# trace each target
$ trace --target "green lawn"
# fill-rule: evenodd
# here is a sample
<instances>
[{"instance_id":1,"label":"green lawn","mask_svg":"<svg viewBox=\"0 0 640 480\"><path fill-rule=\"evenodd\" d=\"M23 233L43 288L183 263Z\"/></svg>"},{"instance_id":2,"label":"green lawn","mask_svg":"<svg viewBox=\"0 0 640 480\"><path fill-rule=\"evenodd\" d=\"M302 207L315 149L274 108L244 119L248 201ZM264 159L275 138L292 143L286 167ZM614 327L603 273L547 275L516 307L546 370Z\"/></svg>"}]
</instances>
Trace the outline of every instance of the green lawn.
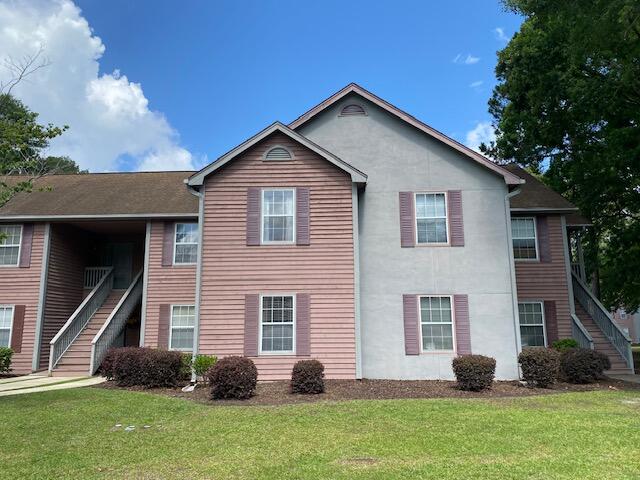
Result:
<instances>
[{"instance_id":1,"label":"green lawn","mask_svg":"<svg viewBox=\"0 0 640 480\"><path fill-rule=\"evenodd\" d=\"M0 398L0 477L5 478L110 478L311 479L521 478L614 479L640 477L640 394L632 392L606 391L496 400L416 400L360 401L269 407L214 407L149 394L91 388ZM133 433L113 428L116 423L137 426Z\"/></svg>"}]
</instances>

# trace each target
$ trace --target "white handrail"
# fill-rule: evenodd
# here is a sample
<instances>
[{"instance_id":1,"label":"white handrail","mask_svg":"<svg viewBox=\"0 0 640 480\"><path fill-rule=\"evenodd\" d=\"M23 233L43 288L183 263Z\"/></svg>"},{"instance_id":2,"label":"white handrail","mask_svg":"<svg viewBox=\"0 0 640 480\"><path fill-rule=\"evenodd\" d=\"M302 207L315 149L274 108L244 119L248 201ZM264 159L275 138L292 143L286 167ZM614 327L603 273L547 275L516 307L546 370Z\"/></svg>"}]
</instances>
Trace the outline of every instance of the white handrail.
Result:
<instances>
[{"instance_id":1,"label":"white handrail","mask_svg":"<svg viewBox=\"0 0 640 480\"><path fill-rule=\"evenodd\" d=\"M574 313L571 313L572 322L584 338L585 338L587 345L582 345L582 342L578 339L576 339L581 346L585 348L594 349L594 345L593 338L589 333L580 320ZM574 338L575 339L575 335Z\"/></svg>"}]
</instances>

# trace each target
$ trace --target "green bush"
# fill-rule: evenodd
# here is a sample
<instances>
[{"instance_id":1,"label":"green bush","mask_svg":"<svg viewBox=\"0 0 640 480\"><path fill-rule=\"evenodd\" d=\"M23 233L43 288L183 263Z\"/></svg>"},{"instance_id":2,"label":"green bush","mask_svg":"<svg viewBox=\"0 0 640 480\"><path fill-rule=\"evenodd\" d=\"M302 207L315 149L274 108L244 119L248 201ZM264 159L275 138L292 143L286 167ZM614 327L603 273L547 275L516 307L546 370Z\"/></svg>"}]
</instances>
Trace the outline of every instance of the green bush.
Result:
<instances>
[{"instance_id":1,"label":"green bush","mask_svg":"<svg viewBox=\"0 0 640 480\"><path fill-rule=\"evenodd\" d=\"M489 388L492 384L495 373L496 362L494 358L481 355L465 355L453 358L452 366L460 389L470 391L480 391Z\"/></svg>"},{"instance_id":2,"label":"green bush","mask_svg":"<svg viewBox=\"0 0 640 480\"><path fill-rule=\"evenodd\" d=\"M320 361L312 359L310 360L299 360L293 367L291 379L291 389L292 393L309 394L318 394L324 392L324 366Z\"/></svg>"},{"instance_id":3,"label":"green bush","mask_svg":"<svg viewBox=\"0 0 640 480\"><path fill-rule=\"evenodd\" d=\"M10 373L11 367L12 356L14 352L10 347L0 347L0 374Z\"/></svg>"},{"instance_id":4,"label":"green bush","mask_svg":"<svg viewBox=\"0 0 640 480\"><path fill-rule=\"evenodd\" d=\"M562 353L560 359L560 372L563 378L572 383L580 384L591 383L603 377L604 370L610 369L611 365L609 359L602 353L589 349L578 348L568 350Z\"/></svg>"},{"instance_id":5,"label":"green bush","mask_svg":"<svg viewBox=\"0 0 640 480\"><path fill-rule=\"evenodd\" d=\"M197 354L193 362L192 366L195 373L197 377L202 378L206 380L206 375L210 368L211 368L215 365L217 361L217 357L214 355Z\"/></svg>"},{"instance_id":6,"label":"green bush","mask_svg":"<svg viewBox=\"0 0 640 480\"><path fill-rule=\"evenodd\" d=\"M521 367L523 379L529 385L546 388L553 384L557 376L559 365L559 358L560 354L556 350L543 347L529 347L522 350L518 357L518 361Z\"/></svg>"},{"instance_id":7,"label":"green bush","mask_svg":"<svg viewBox=\"0 0 640 480\"><path fill-rule=\"evenodd\" d=\"M552 347L559 352L563 352L569 349L579 348L579 343L575 339L571 338L563 338L565 339L560 339L553 342Z\"/></svg>"}]
</instances>

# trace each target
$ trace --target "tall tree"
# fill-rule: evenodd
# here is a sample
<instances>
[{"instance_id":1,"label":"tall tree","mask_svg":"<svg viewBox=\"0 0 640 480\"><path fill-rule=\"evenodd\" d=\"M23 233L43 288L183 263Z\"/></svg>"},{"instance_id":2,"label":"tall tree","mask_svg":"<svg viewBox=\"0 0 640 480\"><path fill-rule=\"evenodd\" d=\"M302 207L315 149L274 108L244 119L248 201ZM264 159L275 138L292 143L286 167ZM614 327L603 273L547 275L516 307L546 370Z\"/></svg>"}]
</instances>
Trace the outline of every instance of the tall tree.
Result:
<instances>
[{"instance_id":1,"label":"tall tree","mask_svg":"<svg viewBox=\"0 0 640 480\"><path fill-rule=\"evenodd\" d=\"M534 0L504 0L505 7L525 17L520 29L506 47L498 53L496 72L498 83L489 102L489 110L494 118L497 141L482 147L487 154L504 161L514 161L536 172L544 172L543 179L556 190L570 198L593 222L587 247L591 270L600 272L602 297L611 306L624 305L631 310L640 307L640 2L636 0L594 0L572 1Z\"/></svg>"}]
</instances>

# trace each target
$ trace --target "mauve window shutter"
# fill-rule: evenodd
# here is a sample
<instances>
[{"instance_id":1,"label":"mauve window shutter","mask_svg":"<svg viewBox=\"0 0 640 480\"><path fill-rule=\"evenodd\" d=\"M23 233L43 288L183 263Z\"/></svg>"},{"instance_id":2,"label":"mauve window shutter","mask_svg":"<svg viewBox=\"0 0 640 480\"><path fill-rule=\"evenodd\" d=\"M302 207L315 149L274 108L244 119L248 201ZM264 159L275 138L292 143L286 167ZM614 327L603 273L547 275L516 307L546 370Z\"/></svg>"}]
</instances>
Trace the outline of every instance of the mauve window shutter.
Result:
<instances>
[{"instance_id":1,"label":"mauve window shutter","mask_svg":"<svg viewBox=\"0 0 640 480\"><path fill-rule=\"evenodd\" d=\"M249 246L257 246L261 244L260 237L261 189L257 187L249 187L247 191L247 207L246 230L246 244Z\"/></svg>"},{"instance_id":2,"label":"mauve window shutter","mask_svg":"<svg viewBox=\"0 0 640 480\"><path fill-rule=\"evenodd\" d=\"M308 293L301 293L296 296L296 355L301 356L310 356L310 297Z\"/></svg>"},{"instance_id":3,"label":"mauve window shutter","mask_svg":"<svg viewBox=\"0 0 640 480\"><path fill-rule=\"evenodd\" d=\"M245 317L244 340L244 355L248 357L253 357L258 356L259 324L259 294L247 294L245 297Z\"/></svg>"},{"instance_id":4,"label":"mauve window shutter","mask_svg":"<svg viewBox=\"0 0 640 480\"><path fill-rule=\"evenodd\" d=\"M556 307L556 301L544 301L544 308L545 326L547 341L547 345L551 346L558 338L557 312Z\"/></svg>"},{"instance_id":5,"label":"mauve window shutter","mask_svg":"<svg viewBox=\"0 0 640 480\"><path fill-rule=\"evenodd\" d=\"M20 251L19 268L29 268L30 266L31 256L32 250L33 232L34 228L33 224L24 224L22 228L22 235Z\"/></svg>"},{"instance_id":6,"label":"mauve window shutter","mask_svg":"<svg viewBox=\"0 0 640 480\"><path fill-rule=\"evenodd\" d=\"M401 246L403 248L415 246L415 226L414 203L414 196L412 192L399 192L400 220Z\"/></svg>"},{"instance_id":7,"label":"mauve window shutter","mask_svg":"<svg viewBox=\"0 0 640 480\"><path fill-rule=\"evenodd\" d=\"M169 304L161 304L159 307L159 313L158 336L158 348L169 349L169 339L170 321L171 315L170 311L171 307Z\"/></svg>"},{"instance_id":8,"label":"mauve window shutter","mask_svg":"<svg viewBox=\"0 0 640 480\"><path fill-rule=\"evenodd\" d=\"M405 354L408 355L420 355L420 333L418 314L418 300L416 295L403 295L403 312L404 324Z\"/></svg>"},{"instance_id":9,"label":"mauve window shutter","mask_svg":"<svg viewBox=\"0 0 640 480\"><path fill-rule=\"evenodd\" d=\"M10 346L14 353L20 353L22 344L24 324L25 309L25 305L14 305L14 314L12 326L12 330L10 342Z\"/></svg>"},{"instance_id":10,"label":"mauve window shutter","mask_svg":"<svg viewBox=\"0 0 640 480\"><path fill-rule=\"evenodd\" d=\"M310 229L309 225L310 195L309 188L305 187L300 187L296 189L296 212L297 216L296 221L296 241L297 245L304 245L302 246L310 245Z\"/></svg>"},{"instance_id":11,"label":"mauve window shutter","mask_svg":"<svg viewBox=\"0 0 640 480\"><path fill-rule=\"evenodd\" d=\"M455 325L457 352L460 355L472 354L471 348L470 327L468 297L467 295L456 294L453 299L454 303Z\"/></svg>"},{"instance_id":12,"label":"mauve window shutter","mask_svg":"<svg viewBox=\"0 0 640 480\"><path fill-rule=\"evenodd\" d=\"M551 258L550 243L549 235L548 220L546 216L537 216L536 219L536 227L538 239L539 254L539 258L540 262L547 263L551 262Z\"/></svg>"},{"instance_id":13,"label":"mauve window shutter","mask_svg":"<svg viewBox=\"0 0 640 480\"><path fill-rule=\"evenodd\" d=\"M162 266L171 266L173 265L175 233L175 222L164 222L163 244L162 261Z\"/></svg>"},{"instance_id":14,"label":"mauve window shutter","mask_svg":"<svg viewBox=\"0 0 640 480\"><path fill-rule=\"evenodd\" d=\"M450 245L456 247L464 246L464 231L463 220L462 197L462 192L459 190L451 190L447 192L449 221Z\"/></svg>"}]
</instances>

